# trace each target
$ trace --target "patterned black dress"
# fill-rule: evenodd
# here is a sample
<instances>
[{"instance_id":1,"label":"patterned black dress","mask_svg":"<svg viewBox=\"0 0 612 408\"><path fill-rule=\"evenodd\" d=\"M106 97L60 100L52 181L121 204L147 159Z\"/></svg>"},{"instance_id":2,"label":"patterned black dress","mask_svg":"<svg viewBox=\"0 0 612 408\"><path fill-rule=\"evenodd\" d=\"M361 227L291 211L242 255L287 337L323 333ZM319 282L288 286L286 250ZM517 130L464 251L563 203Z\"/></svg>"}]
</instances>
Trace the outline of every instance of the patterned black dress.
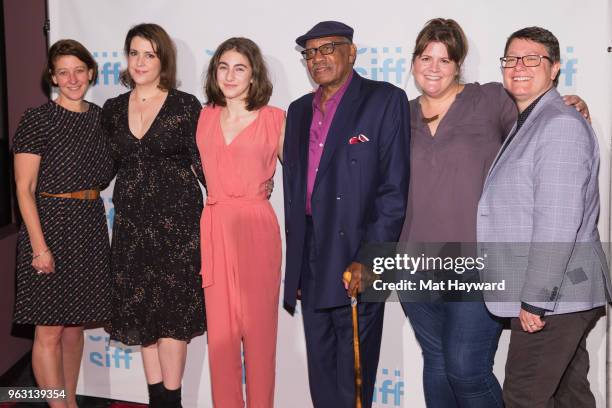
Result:
<instances>
[{"instance_id":1,"label":"patterned black dress","mask_svg":"<svg viewBox=\"0 0 612 408\"><path fill-rule=\"evenodd\" d=\"M110 318L110 305L111 283L109 260L110 250L107 224L102 200L86 200L40 196L41 192L56 194L97 188L104 189L112 178L112 162L109 151L101 126L102 109L90 102L88 111L79 113L67 110L54 102L49 102L39 107L26 111L15 134L13 149L14 153L29 153L41 156L36 195L36 203L45 240L55 260L55 273L38 275L32 265L32 251L26 227L22 224L18 238L17 275L17 288L14 315L14 321L21 324L56 325L83 324L93 322L102 322Z\"/></svg>"},{"instance_id":2,"label":"patterned black dress","mask_svg":"<svg viewBox=\"0 0 612 408\"><path fill-rule=\"evenodd\" d=\"M204 332L206 327L200 271L200 250L199 221L203 205L201 191L196 177L192 171L192 165L203 182L202 170L195 142L195 132L201 106L196 97L177 90L170 90L162 107L147 133L139 140L129 130L128 113L129 92L107 101L104 106L103 125L109 139L111 153L118 171L113 196L115 211L112 239L113 311L111 320L106 329L114 339L129 345L149 345L164 337L187 341Z\"/></svg>"}]
</instances>

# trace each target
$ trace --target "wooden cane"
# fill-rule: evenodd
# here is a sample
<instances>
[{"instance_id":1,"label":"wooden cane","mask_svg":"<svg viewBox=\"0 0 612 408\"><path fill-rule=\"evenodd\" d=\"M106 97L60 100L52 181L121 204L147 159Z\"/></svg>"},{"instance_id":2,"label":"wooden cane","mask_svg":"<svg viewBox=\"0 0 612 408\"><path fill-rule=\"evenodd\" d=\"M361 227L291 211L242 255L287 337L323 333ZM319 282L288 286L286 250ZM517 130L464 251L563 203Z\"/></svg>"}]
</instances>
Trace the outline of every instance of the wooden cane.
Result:
<instances>
[{"instance_id":1,"label":"wooden cane","mask_svg":"<svg viewBox=\"0 0 612 408\"><path fill-rule=\"evenodd\" d=\"M360 347L359 336L357 299L352 295L351 300L352 317L353 331L354 367L355 377L355 388L356 392L355 399L355 404L356 408L362 408L361 394L362 384L362 379L360 359ZM343 281L349 284L352 278L352 274L348 271L343 272Z\"/></svg>"}]
</instances>

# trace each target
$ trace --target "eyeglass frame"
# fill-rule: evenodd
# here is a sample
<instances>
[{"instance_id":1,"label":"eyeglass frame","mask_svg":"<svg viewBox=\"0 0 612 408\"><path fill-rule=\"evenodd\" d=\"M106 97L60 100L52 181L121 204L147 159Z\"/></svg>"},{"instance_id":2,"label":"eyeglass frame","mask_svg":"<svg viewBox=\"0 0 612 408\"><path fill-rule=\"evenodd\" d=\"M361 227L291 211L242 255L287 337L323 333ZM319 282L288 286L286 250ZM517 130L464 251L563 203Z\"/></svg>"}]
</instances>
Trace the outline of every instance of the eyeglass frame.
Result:
<instances>
[{"instance_id":1,"label":"eyeglass frame","mask_svg":"<svg viewBox=\"0 0 612 408\"><path fill-rule=\"evenodd\" d=\"M349 41L331 41L333 42L325 43L318 47L310 48L300 51L300 53L306 61L313 59L316 55L317 51L322 55L329 55L334 53L337 46L340 45L349 45L353 43ZM321 48L331 46L331 51L326 53L321 50ZM307 57L307 52L314 50L314 52L310 58Z\"/></svg>"},{"instance_id":2,"label":"eyeglass frame","mask_svg":"<svg viewBox=\"0 0 612 408\"><path fill-rule=\"evenodd\" d=\"M547 59L552 65L553 61L549 56L544 55L530 54L522 56L508 56L500 57L500 64L501 68L505 69L514 68L518 65L518 61L520 60L524 67L536 67L540 65L543 59ZM539 59L537 65L525 65L525 57L538 57ZM516 63L511 66L504 66L504 61L508 58L516 58Z\"/></svg>"}]
</instances>

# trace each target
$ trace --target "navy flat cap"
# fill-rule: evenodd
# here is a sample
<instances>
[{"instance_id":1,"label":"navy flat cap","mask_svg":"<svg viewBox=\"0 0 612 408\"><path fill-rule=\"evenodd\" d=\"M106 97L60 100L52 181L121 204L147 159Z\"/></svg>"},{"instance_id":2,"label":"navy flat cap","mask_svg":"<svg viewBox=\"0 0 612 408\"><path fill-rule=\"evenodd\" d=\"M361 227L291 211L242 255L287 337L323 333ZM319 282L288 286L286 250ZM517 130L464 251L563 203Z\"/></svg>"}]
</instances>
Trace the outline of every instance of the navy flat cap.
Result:
<instances>
[{"instance_id":1,"label":"navy flat cap","mask_svg":"<svg viewBox=\"0 0 612 408\"><path fill-rule=\"evenodd\" d=\"M343 23L335 21L324 21L318 23L307 32L296 39L296 43L300 46L304 48L307 40L332 36L340 36L345 37L352 41L354 30L349 26Z\"/></svg>"}]
</instances>

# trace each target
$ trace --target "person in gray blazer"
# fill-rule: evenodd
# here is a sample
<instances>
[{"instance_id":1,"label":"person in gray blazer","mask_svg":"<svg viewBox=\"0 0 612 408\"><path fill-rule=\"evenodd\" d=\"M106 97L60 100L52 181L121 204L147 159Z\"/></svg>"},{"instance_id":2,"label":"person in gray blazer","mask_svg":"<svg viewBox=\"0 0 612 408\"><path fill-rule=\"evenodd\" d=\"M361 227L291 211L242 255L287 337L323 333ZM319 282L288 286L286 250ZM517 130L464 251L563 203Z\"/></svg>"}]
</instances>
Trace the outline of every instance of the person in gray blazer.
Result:
<instances>
[{"instance_id":1,"label":"person in gray blazer","mask_svg":"<svg viewBox=\"0 0 612 408\"><path fill-rule=\"evenodd\" d=\"M603 306L611 299L611 286L607 262L600 243L597 225L599 210L598 176L599 152L597 138L588 122L573 108L566 106L556 89L560 66L559 40L550 32L538 27L529 27L513 33L507 40L501 63L505 88L515 100L519 111L518 119L489 170L478 207L477 234L481 255L487 259L481 278L487 282L503 282L504 290L485 292L484 297L488 308L494 315L511 318L511 334L503 393L506 408L527 407L531 408L559 406L596 407L587 378L589 360L586 344L587 334L604 311Z\"/></svg>"}]
</instances>

